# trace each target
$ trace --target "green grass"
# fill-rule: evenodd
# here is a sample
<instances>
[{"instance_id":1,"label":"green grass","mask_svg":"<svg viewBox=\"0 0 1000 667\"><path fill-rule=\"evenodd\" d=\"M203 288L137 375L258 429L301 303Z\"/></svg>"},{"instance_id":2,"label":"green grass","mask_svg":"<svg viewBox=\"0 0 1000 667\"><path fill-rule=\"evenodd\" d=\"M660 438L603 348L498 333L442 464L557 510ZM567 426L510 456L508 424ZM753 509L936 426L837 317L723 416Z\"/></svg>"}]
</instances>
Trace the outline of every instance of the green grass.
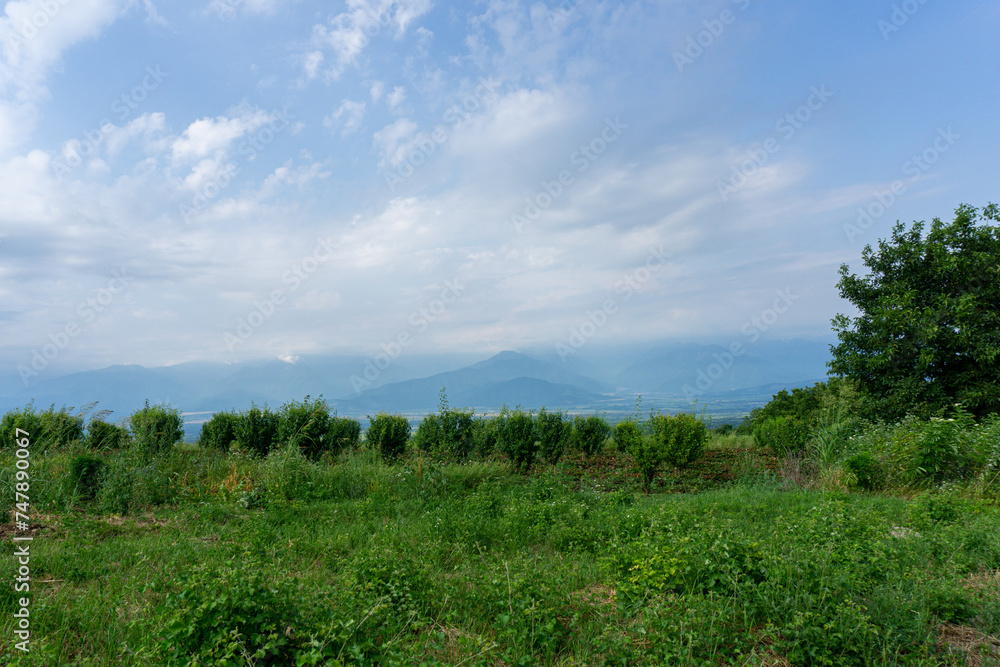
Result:
<instances>
[{"instance_id":1,"label":"green grass","mask_svg":"<svg viewBox=\"0 0 1000 667\"><path fill-rule=\"evenodd\" d=\"M41 528L32 544L32 652L23 656L11 647L15 599L8 587L0 595L0 663L27 665L272 664L431 665L775 665L981 665L942 637L1000 637L1000 508L950 491L899 497L802 490L775 475L776 463L727 438L688 471L663 471L655 493L643 494L625 455L613 451L587 460L581 453L526 476L513 475L502 461L450 464L410 457L390 466L364 451L315 464L281 451L264 460L194 450L172 452L131 479L132 507L126 516L111 515L101 494L91 502L74 499L60 483L70 465L67 454L37 461ZM7 582L15 575L6 533L0 575ZM0 477L4 504L12 494L6 478Z\"/></svg>"}]
</instances>

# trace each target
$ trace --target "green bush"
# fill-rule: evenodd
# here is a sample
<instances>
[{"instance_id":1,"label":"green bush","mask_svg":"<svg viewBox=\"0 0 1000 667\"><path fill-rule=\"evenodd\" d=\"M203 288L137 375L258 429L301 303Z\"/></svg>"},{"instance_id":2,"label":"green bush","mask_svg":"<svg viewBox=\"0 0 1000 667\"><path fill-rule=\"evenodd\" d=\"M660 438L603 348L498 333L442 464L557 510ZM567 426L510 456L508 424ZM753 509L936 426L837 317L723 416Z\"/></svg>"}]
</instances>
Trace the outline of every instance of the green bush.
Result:
<instances>
[{"instance_id":1,"label":"green bush","mask_svg":"<svg viewBox=\"0 0 1000 667\"><path fill-rule=\"evenodd\" d=\"M539 453L543 460L553 465L557 463L572 436L572 423L566 420L562 412L549 412L543 407L536 417L536 432L539 443Z\"/></svg>"},{"instance_id":2,"label":"green bush","mask_svg":"<svg viewBox=\"0 0 1000 667\"><path fill-rule=\"evenodd\" d=\"M211 418L202 424L198 440L199 448L227 452L237 439L236 432L240 417L237 413L224 411L213 414Z\"/></svg>"},{"instance_id":3,"label":"green bush","mask_svg":"<svg viewBox=\"0 0 1000 667\"><path fill-rule=\"evenodd\" d=\"M87 456L75 456L70 464L69 476L70 492L85 500L93 499L97 494L100 488L104 471L107 466L103 460Z\"/></svg>"},{"instance_id":4,"label":"green bush","mask_svg":"<svg viewBox=\"0 0 1000 667\"><path fill-rule=\"evenodd\" d=\"M918 479L918 483L931 484L939 484L944 481L960 479L967 476L976 466L970 435L974 423L970 414L960 409L956 418L948 419L932 417L929 421L921 423L915 442L912 463L912 469Z\"/></svg>"},{"instance_id":5,"label":"green bush","mask_svg":"<svg viewBox=\"0 0 1000 667\"><path fill-rule=\"evenodd\" d=\"M414 439L415 446L426 452L451 456L458 460L466 459L475 447L475 422L472 411L456 410L445 408L438 413L426 415L418 426Z\"/></svg>"},{"instance_id":6,"label":"green bush","mask_svg":"<svg viewBox=\"0 0 1000 667\"><path fill-rule=\"evenodd\" d=\"M661 442L658 438L651 436L645 436L633 442L631 451L643 480L644 486L647 491L651 489L652 483L664 461L664 450Z\"/></svg>"},{"instance_id":7,"label":"green bush","mask_svg":"<svg viewBox=\"0 0 1000 667\"><path fill-rule=\"evenodd\" d=\"M330 452L336 455L344 451L352 451L358 448L361 440L361 425L359 420L345 417L339 417L334 414L331 418L328 432L329 440L331 444Z\"/></svg>"},{"instance_id":8,"label":"green bush","mask_svg":"<svg viewBox=\"0 0 1000 667\"><path fill-rule=\"evenodd\" d=\"M279 414L277 442L291 444L298 447L309 460L317 461L324 452L331 451L335 456L339 451L330 431L332 419L327 402L321 397L311 401L308 395L302 402L292 401L284 405Z\"/></svg>"},{"instance_id":9,"label":"green bush","mask_svg":"<svg viewBox=\"0 0 1000 667\"><path fill-rule=\"evenodd\" d=\"M187 572L181 574L177 583L166 597L159 626L163 629L154 648L154 657L159 664L170 665L204 664L223 665L252 664L295 664L294 655L309 638L300 632L290 633L287 628L300 629L303 619L295 603L301 595L291 580L247 554L236 563L210 569L197 563Z\"/></svg>"},{"instance_id":10,"label":"green bush","mask_svg":"<svg viewBox=\"0 0 1000 667\"><path fill-rule=\"evenodd\" d=\"M606 440L610 434L611 428L605 419L597 415L592 415L588 417L577 416L574 421L574 441L577 447L589 458L600 453Z\"/></svg>"},{"instance_id":11,"label":"green bush","mask_svg":"<svg viewBox=\"0 0 1000 667\"><path fill-rule=\"evenodd\" d=\"M253 405L248 409L240 414L235 426L235 435L238 446L260 457L266 457L278 443L278 432L280 417L265 406L263 408Z\"/></svg>"},{"instance_id":12,"label":"green bush","mask_svg":"<svg viewBox=\"0 0 1000 667\"><path fill-rule=\"evenodd\" d=\"M181 441L183 437L183 421L178 410L164 405L150 406L147 400L144 408L138 410L131 415L129 422L136 448L147 457L154 457L170 450L174 444Z\"/></svg>"},{"instance_id":13,"label":"green bush","mask_svg":"<svg viewBox=\"0 0 1000 667\"><path fill-rule=\"evenodd\" d=\"M13 410L5 414L0 423L0 451L14 446L17 430L27 431L32 451L43 452L53 448L63 448L76 441L83 440L84 433L82 416L70 414L65 407L56 412L54 405L44 412L36 412L32 401L23 408Z\"/></svg>"},{"instance_id":14,"label":"green bush","mask_svg":"<svg viewBox=\"0 0 1000 667\"><path fill-rule=\"evenodd\" d=\"M136 468L136 463L128 455L114 458L102 474L100 488L97 495L97 501L103 513L123 515L127 514L135 504Z\"/></svg>"},{"instance_id":15,"label":"green bush","mask_svg":"<svg viewBox=\"0 0 1000 667\"><path fill-rule=\"evenodd\" d=\"M487 457L493 454L496 450L498 446L499 430L501 423L498 418L482 416L474 421L473 428L473 438L475 451L482 457Z\"/></svg>"},{"instance_id":16,"label":"green bush","mask_svg":"<svg viewBox=\"0 0 1000 667\"><path fill-rule=\"evenodd\" d=\"M129 433L127 429L115 424L111 424L99 419L95 419L90 422L87 428L87 436L85 442L87 448L93 450L115 450L124 448L129 442Z\"/></svg>"},{"instance_id":17,"label":"green bush","mask_svg":"<svg viewBox=\"0 0 1000 667\"><path fill-rule=\"evenodd\" d=\"M799 419L789 416L780 416L765 419L754 428L753 435L759 447L768 449L777 455L781 456L804 449L809 441L809 431L806 425Z\"/></svg>"},{"instance_id":18,"label":"green bush","mask_svg":"<svg viewBox=\"0 0 1000 667\"><path fill-rule=\"evenodd\" d=\"M669 465L676 467L682 467L700 458L703 454L708 435L707 428L703 422L691 414L682 413L671 417L667 415L657 415L651 421L650 428L662 451L663 461Z\"/></svg>"},{"instance_id":19,"label":"green bush","mask_svg":"<svg viewBox=\"0 0 1000 667\"><path fill-rule=\"evenodd\" d=\"M403 416L399 414L389 414L385 412L380 412L374 417L368 417L370 423L366 433L367 440L372 447L380 452L384 460L388 462L396 459L404 453L411 429L409 421Z\"/></svg>"},{"instance_id":20,"label":"green bush","mask_svg":"<svg viewBox=\"0 0 1000 667\"><path fill-rule=\"evenodd\" d=\"M534 420L530 412L526 412L520 409L510 410L504 406L498 419L498 431L497 444L500 451L508 456L515 469L522 472L527 472L533 463L539 448L539 443L536 438Z\"/></svg>"},{"instance_id":21,"label":"green bush","mask_svg":"<svg viewBox=\"0 0 1000 667\"><path fill-rule=\"evenodd\" d=\"M641 427L634 421L628 420L617 423L612 432L614 442L619 451L626 452L632 452L636 447L640 445L643 436Z\"/></svg>"},{"instance_id":22,"label":"green bush","mask_svg":"<svg viewBox=\"0 0 1000 667\"><path fill-rule=\"evenodd\" d=\"M879 459L870 453L866 452L858 452L847 457L842 463L843 469L852 474L857 487L869 491L874 491L879 489L883 486L885 477L883 467Z\"/></svg>"}]
</instances>

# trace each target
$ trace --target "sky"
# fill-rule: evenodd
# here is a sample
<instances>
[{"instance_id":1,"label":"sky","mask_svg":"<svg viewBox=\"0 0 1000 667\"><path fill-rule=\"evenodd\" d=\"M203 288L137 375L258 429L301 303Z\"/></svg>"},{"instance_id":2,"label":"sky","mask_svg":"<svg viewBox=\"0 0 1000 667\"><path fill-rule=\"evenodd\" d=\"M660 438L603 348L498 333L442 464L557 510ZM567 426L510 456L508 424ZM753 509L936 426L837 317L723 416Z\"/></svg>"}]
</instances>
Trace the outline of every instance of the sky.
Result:
<instances>
[{"instance_id":1,"label":"sky","mask_svg":"<svg viewBox=\"0 0 1000 667\"><path fill-rule=\"evenodd\" d=\"M755 342L758 337L832 339L830 318L851 309L835 289L842 262L860 272L863 246L888 236L895 221L950 219L957 205L997 202L1000 2L963 0L847 0L835 3L741 0L635 2L367 0L19 0L5 3L0 33L0 368L29 384L57 373L119 364L164 365L188 361L296 360L314 354L490 353L531 347L573 356L592 346L673 341Z\"/></svg>"}]
</instances>

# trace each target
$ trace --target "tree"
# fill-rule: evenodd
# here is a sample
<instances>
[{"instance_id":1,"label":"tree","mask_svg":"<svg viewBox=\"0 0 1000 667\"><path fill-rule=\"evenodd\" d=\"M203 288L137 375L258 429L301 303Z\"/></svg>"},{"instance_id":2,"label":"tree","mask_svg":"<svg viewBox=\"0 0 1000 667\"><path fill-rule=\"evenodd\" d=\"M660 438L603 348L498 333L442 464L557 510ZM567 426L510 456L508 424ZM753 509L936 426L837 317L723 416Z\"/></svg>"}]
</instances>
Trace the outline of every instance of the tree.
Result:
<instances>
[{"instance_id":1,"label":"tree","mask_svg":"<svg viewBox=\"0 0 1000 667\"><path fill-rule=\"evenodd\" d=\"M987 221L1000 222L1000 210L995 203L980 209L962 204L949 225L936 218L925 236L923 222L915 222L909 232L901 222L893 228L891 240L880 240L877 252L867 245L861 255L869 275L851 275L846 264L840 267L839 293L861 312L856 318L839 313L832 321L840 343L832 348L831 373L854 380L873 417L895 421L908 413L923 417L943 414L960 402L978 418L1000 411L1000 228Z\"/></svg>"}]
</instances>

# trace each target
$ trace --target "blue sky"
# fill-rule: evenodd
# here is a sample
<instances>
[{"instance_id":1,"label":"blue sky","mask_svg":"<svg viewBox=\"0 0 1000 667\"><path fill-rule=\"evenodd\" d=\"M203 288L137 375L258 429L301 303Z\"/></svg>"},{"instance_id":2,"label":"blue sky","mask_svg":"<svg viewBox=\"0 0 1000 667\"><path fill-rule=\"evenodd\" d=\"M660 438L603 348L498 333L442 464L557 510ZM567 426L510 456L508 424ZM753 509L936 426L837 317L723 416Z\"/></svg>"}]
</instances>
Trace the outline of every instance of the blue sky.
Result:
<instances>
[{"instance_id":1,"label":"blue sky","mask_svg":"<svg viewBox=\"0 0 1000 667\"><path fill-rule=\"evenodd\" d=\"M894 222L948 218L959 204L996 201L1000 5L994 2L919 0L811 4L749 0L700 2L491 2L247 0L23 0L7 3L0 24L0 361L7 373L30 367L29 383L44 374L123 363L162 365L191 360L234 361L339 352L373 355L396 343L402 351L488 353L511 349L672 340L747 341L748 323L768 337L830 337L830 317L847 309L834 288L842 261L859 269L863 246L887 235Z\"/></svg>"}]
</instances>

